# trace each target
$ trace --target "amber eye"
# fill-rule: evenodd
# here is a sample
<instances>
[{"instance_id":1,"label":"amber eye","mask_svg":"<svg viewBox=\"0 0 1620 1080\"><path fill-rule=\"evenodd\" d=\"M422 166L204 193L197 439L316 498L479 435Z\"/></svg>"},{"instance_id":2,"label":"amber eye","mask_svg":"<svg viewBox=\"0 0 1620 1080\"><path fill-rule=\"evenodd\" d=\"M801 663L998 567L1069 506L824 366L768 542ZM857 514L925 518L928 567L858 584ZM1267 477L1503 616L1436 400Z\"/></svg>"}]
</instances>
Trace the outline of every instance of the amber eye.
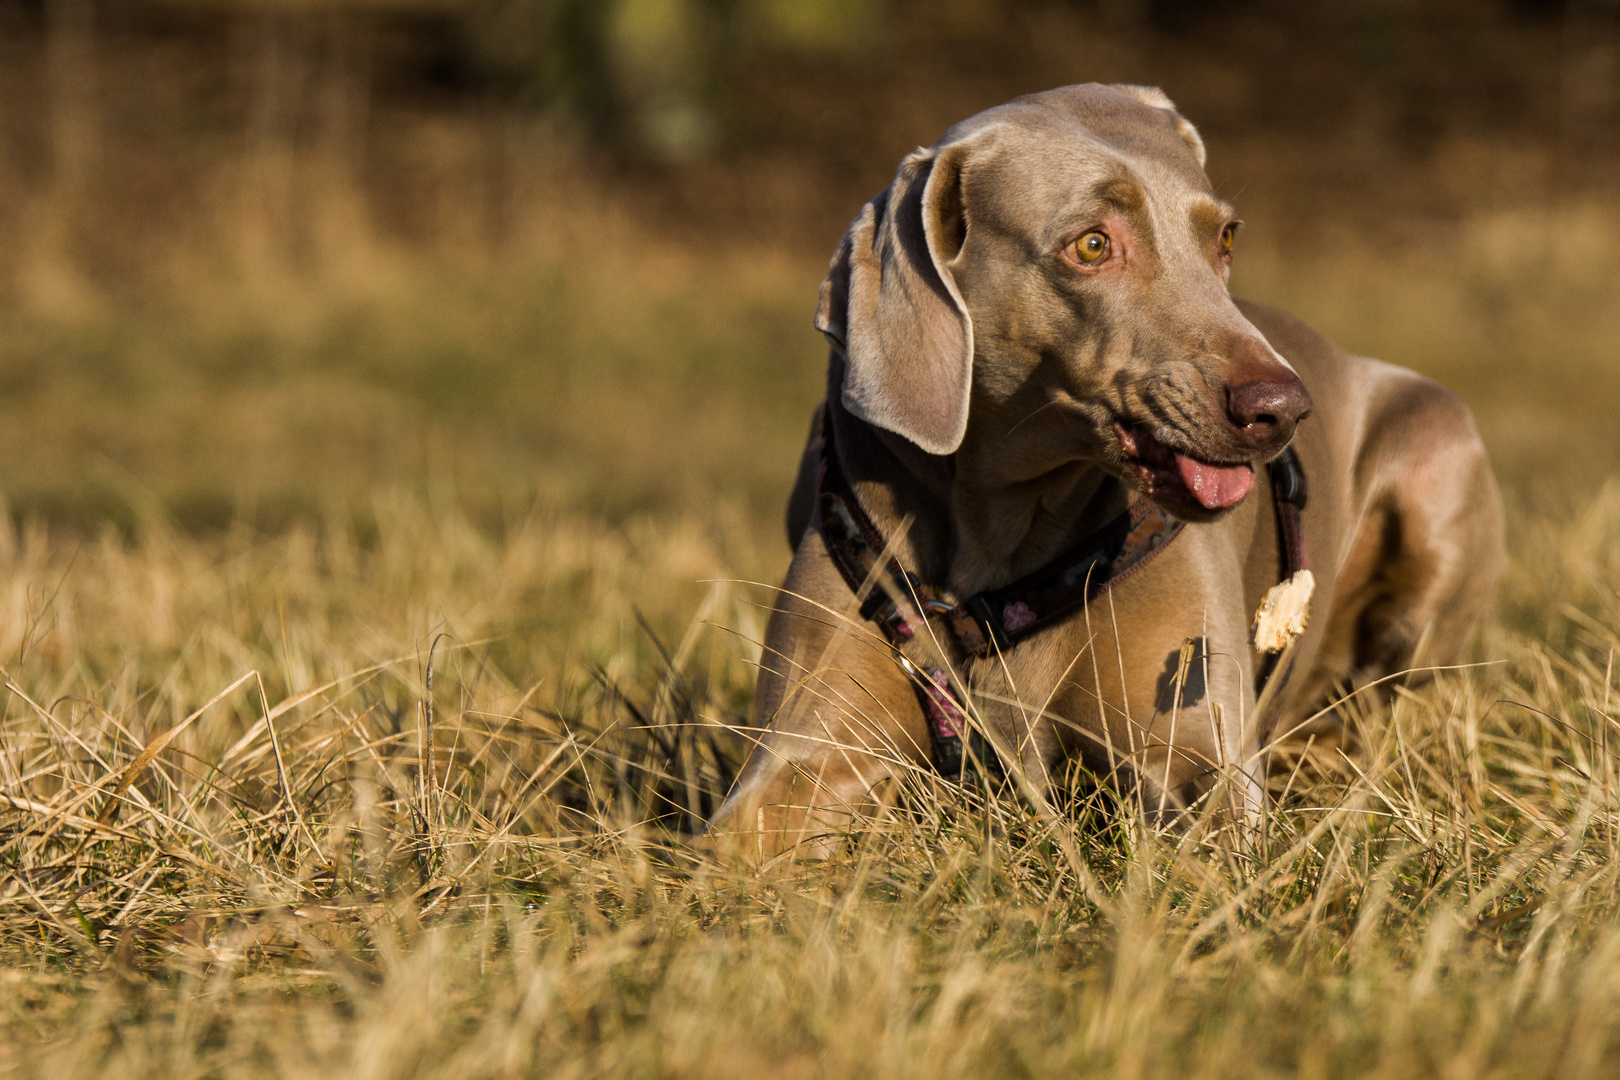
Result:
<instances>
[{"instance_id":1,"label":"amber eye","mask_svg":"<svg viewBox=\"0 0 1620 1080\"><path fill-rule=\"evenodd\" d=\"M1220 249L1222 257L1230 257L1233 248L1237 227L1236 223L1229 223L1222 229L1219 240Z\"/></svg>"},{"instance_id":2,"label":"amber eye","mask_svg":"<svg viewBox=\"0 0 1620 1080\"><path fill-rule=\"evenodd\" d=\"M1109 249L1109 238L1101 231L1091 231L1081 236L1073 245L1074 256L1081 264L1094 264L1105 256Z\"/></svg>"}]
</instances>

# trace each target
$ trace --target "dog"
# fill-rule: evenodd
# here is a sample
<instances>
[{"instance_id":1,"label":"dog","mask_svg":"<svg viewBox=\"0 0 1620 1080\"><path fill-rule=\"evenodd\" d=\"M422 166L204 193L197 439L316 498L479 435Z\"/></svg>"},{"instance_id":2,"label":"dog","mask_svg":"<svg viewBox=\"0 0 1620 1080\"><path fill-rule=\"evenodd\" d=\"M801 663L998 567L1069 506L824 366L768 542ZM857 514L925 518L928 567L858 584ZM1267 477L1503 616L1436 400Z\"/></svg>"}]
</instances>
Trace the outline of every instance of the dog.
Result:
<instances>
[{"instance_id":1,"label":"dog","mask_svg":"<svg viewBox=\"0 0 1620 1080\"><path fill-rule=\"evenodd\" d=\"M827 397L817 414L787 513L794 555L767 627L752 716L759 738L709 831L756 858L787 850L821 856L908 769L1017 778L1025 795L1040 799L1060 765L1074 756L1163 816L1215 801L1251 814L1264 794L1264 748L1285 735L1334 735L1335 714L1313 715L1340 688L1459 658L1490 601L1504 553L1500 498L1469 409L1439 384L1392 365L1346 353L1288 314L1228 294L1237 220L1206 179L1202 138L1158 88L1086 83L1022 97L954 125L936 144L905 156L888 189L866 204L843 237L822 287L815 323L831 344ZM1315 581L1304 632L1281 656L1256 651L1250 621L1279 579L1304 566Z\"/></svg>"}]
</instances>

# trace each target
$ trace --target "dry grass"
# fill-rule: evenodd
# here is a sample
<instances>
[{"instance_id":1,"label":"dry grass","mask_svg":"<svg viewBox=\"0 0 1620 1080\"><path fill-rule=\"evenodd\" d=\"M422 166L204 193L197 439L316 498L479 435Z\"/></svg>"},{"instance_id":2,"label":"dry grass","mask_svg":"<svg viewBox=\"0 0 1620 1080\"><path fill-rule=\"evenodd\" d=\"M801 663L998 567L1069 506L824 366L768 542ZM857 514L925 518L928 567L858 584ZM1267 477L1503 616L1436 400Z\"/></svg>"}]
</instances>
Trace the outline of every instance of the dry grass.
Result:
<instances>
[{"instance_id":1,"label":"dry grass","mask_svg":"<svg viewBox=\"0 0 1620 1080\"><path fill-rule=\"evenodd\" d=\"M1042 824L1022 804L914 785L906 812L861 828L831 865L778 864L756 874L710 864L688 842L743 746L732 725L749 692L761 593L740 585L691 583L769 561L736 516L635 518L614 529L575 513L540 513L481 532L450 506L380 498L365 537L343 519L261 540L242 533L195 540L148 519L134 538L58 543L39 528L0 533L7 611L0 918L6 984L0 1040L7 1075L870 1075L1598 1075L1616 1068L1616 842L1620 839L1613 659L1620 642L1620 494L1611 485L1576 521L1524 538L1508 593L1522 628L1493 627L1483 652L1501 663L1452 673L1362 715L1366 758L1320 761L1280 781L1264 834L1224 856L1191 835L1154 834L1126 809L1078 788L1061 821ZM1099 884L1082 888L1061 850L1072 843Z\"/></svg>"}]
</instances>

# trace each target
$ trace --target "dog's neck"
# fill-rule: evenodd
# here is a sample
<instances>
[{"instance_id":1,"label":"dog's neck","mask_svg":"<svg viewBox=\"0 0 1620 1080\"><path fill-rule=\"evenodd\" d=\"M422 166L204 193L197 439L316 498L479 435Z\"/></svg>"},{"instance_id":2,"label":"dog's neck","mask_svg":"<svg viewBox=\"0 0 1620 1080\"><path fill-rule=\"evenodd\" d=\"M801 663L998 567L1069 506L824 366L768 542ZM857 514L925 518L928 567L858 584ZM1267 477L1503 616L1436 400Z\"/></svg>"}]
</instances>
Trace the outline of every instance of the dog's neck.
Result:
<instances>
[{"instance_id":1,"label":"dog's neck","mask_svg":"<svg viewBox=\"0 0 1620 1080\"><path fill-rule=\"evenodd\" d=\"M1042 472L1010 479L995 457L970 439L954 456L931 456L909 441L852 416L834 396L830 413L841 464L865 510L894 547L894 554L910 570L963 596L1001 585L1045 565L1076 540L1104 526L1129 506L1130 493L1116 478L1096 464L1082 461L1057 462Z\"/></svg>"},{"instance_id":2,"label":"dog's neck","mask_svg":"<svg viewBox=\"0 0 1620 1080\"><path fill-rule=\"evenodd\" d=\"M953 520L957 546L951 569L951 586L958 591L971 592L1005 583L1046 565L1082 537L1097 532L1129 507L1130 494L1118 480L1092 461L1058 461L1044 473L1003 483L993 461L981 469L971 443L959 450L953 494Z\"/></svg>"}]
</instances>

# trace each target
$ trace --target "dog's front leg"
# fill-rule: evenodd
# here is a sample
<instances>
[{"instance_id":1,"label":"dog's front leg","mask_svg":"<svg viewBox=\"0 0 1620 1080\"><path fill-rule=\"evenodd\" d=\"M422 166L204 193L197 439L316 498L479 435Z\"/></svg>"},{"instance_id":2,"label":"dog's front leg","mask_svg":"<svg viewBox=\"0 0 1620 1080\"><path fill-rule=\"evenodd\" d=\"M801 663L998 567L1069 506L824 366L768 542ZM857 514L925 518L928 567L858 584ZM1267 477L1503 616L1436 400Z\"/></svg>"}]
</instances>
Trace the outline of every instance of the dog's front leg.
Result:
<instances>
[{"instance_id":1,"label":"dog's front leg","mask_svg":"<svg viewBox=\"0 0 1620 1080\"><path fill-rule=\"evenodd\" d=\"M826 556L818 535L812 532L804 538L767 629L752 715L757 741L735 786L709 828L710 838L746 858L763 860L793 848L796 854L819 859L832 853L850 827L879 804L879 789L908 770L928 766L929 738L915 690L886 643L859 614L845 584Z\"/></svg>"}]
</instances>

